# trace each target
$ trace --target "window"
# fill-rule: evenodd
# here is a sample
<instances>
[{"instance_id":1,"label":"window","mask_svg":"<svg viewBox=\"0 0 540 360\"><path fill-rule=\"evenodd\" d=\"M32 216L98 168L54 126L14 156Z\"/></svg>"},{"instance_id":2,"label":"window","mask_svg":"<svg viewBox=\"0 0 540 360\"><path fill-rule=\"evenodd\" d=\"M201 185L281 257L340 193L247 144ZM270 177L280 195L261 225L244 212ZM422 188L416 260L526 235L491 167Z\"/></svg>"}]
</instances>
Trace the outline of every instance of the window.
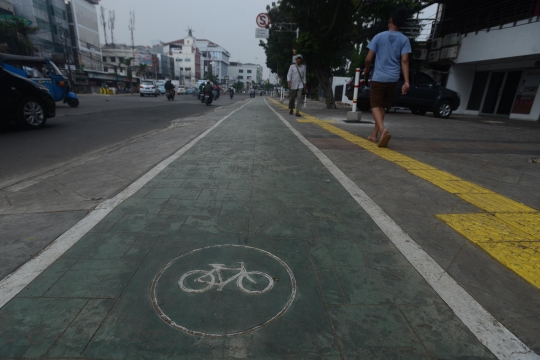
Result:
<instances>
[{"instance_id":1,"label":"window","mask_svg":"<svg viewBox=\"0 0 540 360\"><path fill-rule=\"evenodd\" d=\"M180 71L183 71L185 69L181 67L180 66Z\"/></svg>"},{"instance_id":2,"label":"window","mask_svg":"<svg viewBox=\"0 0 540 360\"><path fill-rule=\"evenodd\" d=\"M119 57L119 62L123 62L124 61L124 57Z\"/></svg>"},{"instance_id":3,"label":"window","mask_svg":"<svg viewBox=\"0 0 540 360\"><path fill-rule=\"evenodd\" d=\"M434 80L428 75L424 73L420 72L416 72L415 77L415 83L419 85L432 85L434 84Z\"/></svg>"},{"instance_id":4,"label":"window","mask_svg":"<svg viewBox=\"0 0 540 360\"><path fill-rule=\"evenodd\" d=\"M252 73L252 70L247 70L247 73Z\"/></svg>"},{"instance_id":5,"label":"window","mask_svg":"<svg viewBox=\"0 0 540 360\"><path fill-rule=\"evenodd\" d=\"M116 62L116 57L111 56L110 59L111 62Z\"/></svg>"},{"instance_id":6,"label":"window","mask_svg":"<svg viewBox=\"0 0 540 360\"><path fill-rule=\"evenodd\" d=\"M186 67L185 70L187 71L191 71L191 67Z\"/></svg>"},{"instance_id":7,"label":"window","mask_svg":"<svg viewBox=\"0 0 540 360\"><path fill-rule=\"evenodd\" d=\"M238 76L238 79L243 79L243 76Z\"/></svg>"},{"instance_id":8,"label":"window","mask_svg":"<svg viewBox=\"0 0 540 360\"><path fill-rule=\"evenodd\" d=\"M185 58L184 60L185 62L189 62L192 60L189 58Z\"/></svg>"},{"instance_id":9,"label":"window","mask_svg":"<svg viewBox=\"0 0 540 360\"><path fill-rule=\"evenodd\" d=\"M243 69L239 69L239 73L243 73L245 71Z\"/></svg>"},{"instance_id":10,"label":"window","mask_svg":"<svg viewBox=\"0 0 540 360\"><path fill-rule=\"evenodd\" d=\"M103 56L102 58L103 62L106 62L107 61L106 56Z\"/></svg>"}]
</instances>

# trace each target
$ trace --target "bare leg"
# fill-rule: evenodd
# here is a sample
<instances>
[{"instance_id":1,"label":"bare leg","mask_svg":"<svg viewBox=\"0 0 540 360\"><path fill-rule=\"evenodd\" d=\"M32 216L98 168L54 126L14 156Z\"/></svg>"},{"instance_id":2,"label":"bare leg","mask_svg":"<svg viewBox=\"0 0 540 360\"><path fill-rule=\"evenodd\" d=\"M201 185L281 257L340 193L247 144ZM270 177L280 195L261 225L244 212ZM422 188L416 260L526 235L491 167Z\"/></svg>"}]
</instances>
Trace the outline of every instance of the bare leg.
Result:
<instances>
[{"instance_id":1,"label":"bare leg","mask_svg":"<svg viewBox=\"0 0 540 360\"><path fill-rule=\"evenodd\" d=\"M372 108L372 112L375 122L375 126L373 134L372 132L372 137L376 138L378 132L380 131L381 135L381 138L388 133L388 130L385 128L384 123L384 117L385 113L384 108L376 107L377 108Z\"/></svg>"}]
</instances>

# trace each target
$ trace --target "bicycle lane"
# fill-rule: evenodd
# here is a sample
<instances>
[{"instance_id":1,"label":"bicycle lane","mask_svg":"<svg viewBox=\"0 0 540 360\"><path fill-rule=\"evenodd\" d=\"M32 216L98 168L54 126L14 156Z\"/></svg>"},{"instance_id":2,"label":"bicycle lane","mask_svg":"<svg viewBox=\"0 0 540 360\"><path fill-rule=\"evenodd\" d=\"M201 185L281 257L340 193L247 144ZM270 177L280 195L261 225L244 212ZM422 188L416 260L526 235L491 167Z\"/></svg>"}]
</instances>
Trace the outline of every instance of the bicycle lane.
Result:
<instances>
[{"instance_id":1,"label":"bicycle lane","mask_svg":"<svg viewBox=\"0 0 540 360\"><path fill-rule=\"evenodd\" d=\"M226 120L115 209L20 293L0 310L0 357L63 357L152 359L157 358L337 358L451 358L460 357L493 358L492 354L477 340L320 161L269 109L260 97Z\"/></svg>"}]
</instances>

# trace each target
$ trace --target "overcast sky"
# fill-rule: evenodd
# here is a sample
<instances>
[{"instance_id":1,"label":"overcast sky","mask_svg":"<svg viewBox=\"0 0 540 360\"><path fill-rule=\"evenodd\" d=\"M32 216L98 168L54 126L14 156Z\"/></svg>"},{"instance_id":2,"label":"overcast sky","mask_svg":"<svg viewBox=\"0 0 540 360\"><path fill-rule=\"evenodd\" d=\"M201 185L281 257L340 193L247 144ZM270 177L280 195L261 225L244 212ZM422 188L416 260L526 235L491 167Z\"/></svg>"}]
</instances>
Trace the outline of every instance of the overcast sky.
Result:
<instances>
[{"instance_id":1,"label":"overcast sky","mask_svg":"<svg viewBox=\"0 0 540 360\"><path fill-rule=\"evenodd\" d=\"M115 28L114 33L115 43L122 43L131 44L131 36L128 28L130 11L135 11L135 45L151 45L153 40L159 40L167 42L183 38L187 35L188 26L193 28L195 38L202 38L210 40L222 46L231 53L231 61L247 62L260 64L264 67L263 79L267 79L269 74L265 64L266 58L263 50L259 45L259 39L255 39L256 17L259 13L266 12L266 6L271 4L271 0L206 0L202 1L186 0L101 0L99 4L105 8L107 18L109 10L115 10ZM100 21L101 40L104 44L103 29ZM110 42L110 32L108 29L108 42ZM100 18L100 10L98 5L98 15Z\"/></svg>"}]
</instances>

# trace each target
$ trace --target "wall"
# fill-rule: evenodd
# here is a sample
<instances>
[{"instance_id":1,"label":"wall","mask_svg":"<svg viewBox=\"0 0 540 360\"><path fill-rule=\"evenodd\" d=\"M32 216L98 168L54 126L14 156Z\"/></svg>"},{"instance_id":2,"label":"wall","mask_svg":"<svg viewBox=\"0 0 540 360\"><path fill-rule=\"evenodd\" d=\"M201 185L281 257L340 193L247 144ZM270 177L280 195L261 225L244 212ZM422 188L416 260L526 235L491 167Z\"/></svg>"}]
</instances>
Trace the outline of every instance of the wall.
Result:
<instances>
[{"instance_id":1,"label":"wall","mask_svg":"<svg viewBox=\"0 0 540 360\"><path fill-rule=\"evenodd\" d=\"M476 69L476 66L472 65L455 65L451 67L447 82L446 87L459 93L461 97L460 107L453 113L458 114L466 114L477 115L479 111L471 112L467 112L466 109L472 86Z\"/></svg>"},{"instance_id":2,"label":"wall","mask_svg":"<svg viewBox=\"0 0 540 360\"><path fill-rule=\"evenodd\" d=\"M540 30L540 21L532 23L527 23L528 19L517 23L518 26L500 29L494 29L488 32L481 30L478 34L470 33L465 37L462 38L461 46L458 57L455 62L457 64L516 57L529 55L540 54L540 42L539 38Z\"/></svg>"}]
</instances>

